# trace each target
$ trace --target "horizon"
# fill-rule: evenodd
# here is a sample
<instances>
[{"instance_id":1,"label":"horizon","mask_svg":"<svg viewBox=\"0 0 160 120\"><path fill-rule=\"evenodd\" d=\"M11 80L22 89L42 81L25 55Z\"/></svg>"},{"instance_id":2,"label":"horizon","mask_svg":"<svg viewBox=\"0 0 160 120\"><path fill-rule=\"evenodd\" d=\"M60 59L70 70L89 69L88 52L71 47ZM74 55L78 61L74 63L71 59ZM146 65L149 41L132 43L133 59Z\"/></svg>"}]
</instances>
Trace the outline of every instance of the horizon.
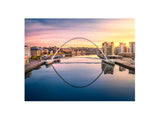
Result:
<instances>
[{"instance_id":1,"label":"horizon","mask_svg":"<svg viewBox=\"0 0 160 120\"><path fill-rule=\"evenodd\" d=\"M33 45L33 46L26 45L24 46L31 47L43 47L41 48L46 47L47 48L51 47L55 47L59 48L61 46L55 46L57 45L53 46L55 45L51 46L37 46ZM119 43L125 43L127 48L128 46L129 48L129 42L119 42L118 45L114 46L115 47L119 47ZM90 47L84 47L85 48L96 48L96 46L91 46L93 47L88 46ZM82 47L72 47L75 48L83 48L83 45ZM63 47L66 48L71 48L69 47ZM130 42L134 42L136 41L132 41ZM99 48L103 48L101 47L103 46L99 47ZM103 41L103 43L104 43L104 42ZM114 44L115 44L115 43L114 42Z\"/></svg>"}]
</instances>

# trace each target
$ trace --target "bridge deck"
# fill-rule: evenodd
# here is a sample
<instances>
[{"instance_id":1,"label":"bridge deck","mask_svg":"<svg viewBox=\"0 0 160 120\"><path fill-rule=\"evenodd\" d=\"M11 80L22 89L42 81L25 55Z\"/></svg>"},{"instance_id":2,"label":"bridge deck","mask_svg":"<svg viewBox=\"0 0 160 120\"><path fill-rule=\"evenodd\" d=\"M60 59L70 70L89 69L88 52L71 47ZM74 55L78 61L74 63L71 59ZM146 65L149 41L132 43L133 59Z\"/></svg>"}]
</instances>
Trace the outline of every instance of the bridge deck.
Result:
<instances>
[{"instance_id":1,"label":"bridge deck","mask_svg":"<svg viewBox=\"0 0 160 120\"><path fill-rule=\"evenodd\" d=\"M61 62L59 63L54 63L57 64L101 64L101 62Z\"/></svg>"}]
</instances>

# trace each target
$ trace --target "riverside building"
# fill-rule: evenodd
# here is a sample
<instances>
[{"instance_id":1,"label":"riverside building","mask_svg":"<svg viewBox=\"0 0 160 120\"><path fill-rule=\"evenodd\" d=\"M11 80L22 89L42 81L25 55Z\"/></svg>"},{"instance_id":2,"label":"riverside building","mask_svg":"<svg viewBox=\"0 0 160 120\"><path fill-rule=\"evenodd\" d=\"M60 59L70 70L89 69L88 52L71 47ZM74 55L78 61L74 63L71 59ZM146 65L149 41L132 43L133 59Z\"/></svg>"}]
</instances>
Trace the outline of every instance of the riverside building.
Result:
<instances>
[{"instance_id":1,"label":"riverside building","mask_svg":"<svg viewBox=\"0 0 160 120\"><path fill-rule=\"evenodd\" d=\"M135 42L129 42L129 52L134 53L135 53Z\"/></svg>"},{"instance_id":2,"label":"riverside building","mask_svg":"<svg viewBox=\"0 0 160 120\"><path fill-rule=\"evenodd\" d=\"M103 53L107 56L108 55L114 55L114 42L106 42L102 43L102 49Z\"/></svg>"}]
</instances>

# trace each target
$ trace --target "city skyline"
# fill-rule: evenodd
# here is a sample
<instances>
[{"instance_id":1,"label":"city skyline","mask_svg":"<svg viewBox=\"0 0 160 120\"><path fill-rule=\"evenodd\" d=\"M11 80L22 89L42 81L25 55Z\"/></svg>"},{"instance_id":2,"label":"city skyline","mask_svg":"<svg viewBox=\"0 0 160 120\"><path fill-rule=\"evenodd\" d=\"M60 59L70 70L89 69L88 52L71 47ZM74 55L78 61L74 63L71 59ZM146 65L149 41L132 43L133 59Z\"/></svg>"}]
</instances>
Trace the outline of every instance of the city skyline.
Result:
<instances>
[{"instance_id":1,"label":"city skyline","mask_svg":"<svg viewBox=\"0 0 160 120\"><path fill-rule=\"evenodd\" d=\"M103 42L114 42L115 48L117 45L118 47L120 42L126 43L126 44L129 48L129 42L131 42L135 41L135 28L134 19L25 19L25 45L27 45L31 47L34 46L48 47L49 46L56 46L58 47L66 41L74 37L81 36L85 37L93 41L97 46L101 48ZM81 41L73 41L73 46L78 45L77 47L95 47L90 43L89 43ZM67 44L65 47L69 47Z\"/></svg>"}]
</instances>

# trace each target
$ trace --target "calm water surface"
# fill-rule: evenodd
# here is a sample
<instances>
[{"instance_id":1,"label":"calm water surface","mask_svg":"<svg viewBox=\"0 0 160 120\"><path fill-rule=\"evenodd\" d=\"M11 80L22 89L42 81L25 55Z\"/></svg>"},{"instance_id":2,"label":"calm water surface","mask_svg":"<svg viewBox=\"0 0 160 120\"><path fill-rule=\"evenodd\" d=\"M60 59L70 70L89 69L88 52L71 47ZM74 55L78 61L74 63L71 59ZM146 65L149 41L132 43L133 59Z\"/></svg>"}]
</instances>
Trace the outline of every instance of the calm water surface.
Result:
<instances>
[{"instance_id":1,"label":"calm water surface","mask_svg":"<svg viewBox=\"0 0 160 120\"><path fill-rule=\"evenodd\" d=\"M86 58L82 58L85 57L96 57L94 56L83 56L83 57L78 57L66 58L61 60L60 63L53 64L49 66L44 65L35 70L32 71L25 76L25 100L28 101L134 101L135 99L135 76L134 72L117 65L113 66L115 67L109 65L102 62L102 60Z\"/></svg>"}]
</instances>

